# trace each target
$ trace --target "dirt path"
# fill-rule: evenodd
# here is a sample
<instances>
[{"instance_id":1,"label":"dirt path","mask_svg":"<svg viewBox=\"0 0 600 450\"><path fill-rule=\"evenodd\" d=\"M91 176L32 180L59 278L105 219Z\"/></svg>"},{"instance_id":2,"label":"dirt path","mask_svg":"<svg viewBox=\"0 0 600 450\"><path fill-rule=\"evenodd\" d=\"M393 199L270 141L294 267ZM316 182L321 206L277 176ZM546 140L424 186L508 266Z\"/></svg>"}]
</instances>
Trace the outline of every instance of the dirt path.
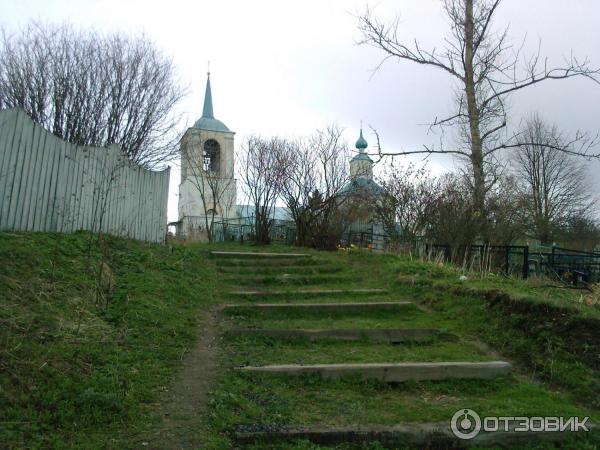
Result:
<instances>
[{"instance_id":1,"label":"dirt path","mask_svg":"<svg viewBox=\"0 0 600 450\"><path fill-rule=\"evenodd\" d=\"M208 395L218 375L219 313L217 308L212 308L204 313L199 322L199 335L197 341L184 357L184 365L171 385L160 409L163 417L162 422L144 442L143 448L156 449L196 449L203 448L203 415L206 411Z\"/></svg>"}]
</instances>

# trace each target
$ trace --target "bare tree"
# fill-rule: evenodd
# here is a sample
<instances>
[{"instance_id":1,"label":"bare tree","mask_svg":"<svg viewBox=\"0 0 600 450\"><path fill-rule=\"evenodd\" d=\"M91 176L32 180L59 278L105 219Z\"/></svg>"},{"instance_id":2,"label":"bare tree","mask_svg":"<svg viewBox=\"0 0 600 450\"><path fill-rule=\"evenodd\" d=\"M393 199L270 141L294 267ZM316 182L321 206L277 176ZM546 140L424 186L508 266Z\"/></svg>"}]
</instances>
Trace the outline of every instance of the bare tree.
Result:
<instances>
[{"instance_id":1,"label":"bare tree","mask_svg":"<svg viewBox=\"0 0 600 450\"><path fill-rule=\"evenodd\" d=\"M456 107L453 113L442 119L436 118L431 125L443 128L452 126L458 131L459 139L454 148L427 146L421 149L393 152L384 152L379 144L379 155L403 155L423 153L456 155L468 161L471 177L473 206L485 223L485 198L491 184L486 178L486 165L493 162L496 152L505 149L518 147L526 143L512 138L506 133L507 121L507 101L511 94L547 81L581 77L599 82L600 69L592 67L587 59L580 60L571 55L561 67L551 67L539 50L532 57L522 59L520 49L515 49L508 40L508 27L498 31L493 29L494 16L502 0L442 0L442 5L450 24L450 31L441 48L424 49L417 40L405 42L398 35L399 19L387 24L375 17L369 9L359 19L359 28L363 34L362 43L374 46L386 54L384 61L390 58L407 61L441 70L455 80ZM556 147L560 151L587 157L599 158L599 154L592 153L595 140L579 131L570 143L579 145Z\"/></svg>"},{"instance_id":2,"label":"bare tree","mask_svg":"<svg viewBox=\"0 0 600 450\"><path fill-rule=\"evenodd\" d=\"M348 147L342 140L342 129L335 125L330 125L325 128L317 131L308 139L289 143L282 167L283 175L281 189L281 197L289 209L296 226L296 241L298 245L307 245L322 248L330 248L338 243L344 222L342 206L346 199L341 193L350 181L348 167Z\"/></svg>"},{"instance_id":3,"label":"bare tree","mask_svg":"<svg viewBox=\"0 0 600 450\"><path fill-rule=\"evenodd\" d=\"M31 22L17 34L10 34L4 29L0 43L0 108L21 107L36 121L57 136L75 144L103 146L117 143L131 160L147 168L152 168L177 156L177 145L180 137L179 117L173 112L184 94L176 79L175 67L171 59L163 55L146 36L131 38L120 34L103 35L93 31L78 31L68 24L57 26Z\"/></svg>"},{"instance_id":4,"label":"bare tree","mask_svg":"<svg viewBox=\"0 0 600 450\"><path fill-rule=\"evenodd\" d=\"M262 244L270 243L270 234L272 227L275 204L280 194L283 176L283 163L288 146L288 142L283 139L275 137L269 138L264 138L256 136L250 136L245 142L239 165L243 187L244 191L254 208L254 224L255 242Z\"/></svg>"},{"instance_id":5,"label":"bare tree","mask_svg":"<svg viewBox=\"0 0 600 450\"><path fill-rule=\"evenodd\" d=\"M537 114L526 121L517 137L523 143L513 155L512 163L516 175L519 179L525 202L526 217L533 237L545 243L552 242L557 231L568 226L571 221L578 217L588 217L595 204L585 162L577 158L569 152L563 152L558 149L568 149L570 144L556 126L547 123Z\"/></svg>"},{"instance_id":6,"label":"bare tree","mask_svg":"<svg viewBox=\"0 0 600 450\"><path fill-rule=\"evenodd\" d=\"M225 173L225 168L220 163L220 154L214 152L211 143L216 141L210 140L205 140L200 136L190 138L204 145L199 146L184 139L181 146L182 174L182 180L189 180L198 193L204 218L204 227L206 231L208 241L213 243L213 236L215 217L219 216L226 220L228 212L235 200L235 192L232 192L233 177Z\"/></svg>"},{"instance_id":7,"label":"bare tree","mask_svg":"<svg viewBox=\"0 0 600 450\"><path fill-rule=\"evenodd\" d=\"M305 246L310 244L310 233L316 211L311 208L311 200L315 191L317 191L319 177L317 169L317 155L306 141L299 140L289 143L288 149L282 162L284 166L281 188L281 198L289 210L296 229L296 245Z\"/></svg>"},{"instance_id":8,"label":"bare tree","mask_svg":"<svg viewBox=\"0 0 600 450\"><path fill-rule=\"evenodd\" d=\"M314 211L315 219L311 225L312 246L323 249L333 249L339 242L351 212L342 207L348 200L347 196L342 195L350 180L349 165L348 167L349 153L347 143L342 140L342 129L335 125L331 125L323 129L317 130L309 141L309 146L316 153L317 165L317 187L310 199L310 208Z\"/></svg>"}]
</instances>

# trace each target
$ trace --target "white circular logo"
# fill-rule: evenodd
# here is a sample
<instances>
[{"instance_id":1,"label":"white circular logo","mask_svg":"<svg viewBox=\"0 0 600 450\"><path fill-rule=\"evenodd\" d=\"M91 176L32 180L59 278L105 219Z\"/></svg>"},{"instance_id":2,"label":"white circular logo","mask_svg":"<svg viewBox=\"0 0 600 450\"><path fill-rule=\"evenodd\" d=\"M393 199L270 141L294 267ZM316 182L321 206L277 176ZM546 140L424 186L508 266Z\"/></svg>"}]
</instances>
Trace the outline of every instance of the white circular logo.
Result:
<instances>
[{"instance_id":1,"label":"white circular logo","mask_svg":"<svg viewBox=\"0 0 600 450\"><path fill-rule=\"evenodd\" d=\"M461 409L454 414L451 420L451 428L454 435L460 439L468 440L472 439L478 435L481 429L482 422L480 416L474 411L470 409Z\"/></svg>"}]
</instances>

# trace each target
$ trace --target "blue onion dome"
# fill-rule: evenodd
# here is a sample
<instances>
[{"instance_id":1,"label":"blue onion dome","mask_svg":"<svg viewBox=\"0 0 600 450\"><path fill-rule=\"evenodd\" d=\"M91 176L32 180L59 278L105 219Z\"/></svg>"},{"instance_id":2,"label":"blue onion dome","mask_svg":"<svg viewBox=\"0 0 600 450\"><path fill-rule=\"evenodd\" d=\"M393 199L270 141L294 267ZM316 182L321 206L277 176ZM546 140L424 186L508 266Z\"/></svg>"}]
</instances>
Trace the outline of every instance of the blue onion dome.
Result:
<instances>
[{"instance_id":1,"label":"blue onion dome","mask_svg":"<svg viewBox=\"0 0 600 450\"><path fill-rule=\"evenodd\" d=\"M356 148L362 151L368 147L368 143L367 142L364 138L362 132L362 128L361 128L359 137L355 144Z\"/></svg>"}]
</instances>

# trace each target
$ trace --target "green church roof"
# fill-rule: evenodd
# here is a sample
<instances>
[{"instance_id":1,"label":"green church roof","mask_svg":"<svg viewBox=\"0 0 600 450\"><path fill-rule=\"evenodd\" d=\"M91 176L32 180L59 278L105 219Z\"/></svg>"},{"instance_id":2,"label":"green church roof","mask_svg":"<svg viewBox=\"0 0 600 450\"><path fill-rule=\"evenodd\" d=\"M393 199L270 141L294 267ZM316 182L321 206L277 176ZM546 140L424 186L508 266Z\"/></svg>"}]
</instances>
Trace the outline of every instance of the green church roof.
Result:
<instances>
[{"instance_id":1,"label":"green church roof","mask_svg":"<svg viewBox=\"0 0 600 450\"><path fill-rule=\"evenodd\" d=\"M373 195L382 195L385 191L381 186L371 179L359 177L349 182L340 192L341 195L344 195L362 191L369 193Z\"/></svg>"},{"instance_id":2,"label":"green church roof","mask_svg":"<svg viewBox=\"0 0 600 450\"><path fill-rule=\"evenodd\" d=\"M366 161L373 162L371 158L365 153L357 153L352 159L352 161L357 161L361 160Z\"/></svg>"},{"instance_id":3,"label":"green church roof","mask_svg":"<svg viewBox=\"0 0 600 450\"><path fill-rule=\"evenodd\" d=\"M226 125L222 122L214 118L202 117L196 121L193 128L209 131L227 132L231 132Z\"/></svg>"},{"instance_id":4,"label":"green church roof","mask_svg":"<svg viewBox=\"0 0 600 450\"><path fill-rule=\"evenodd\" d=\"M230 132L227 126L222 122L214 117L213 109L211 85L210 82L210 71L207 75L207 79L202 117L195 122L193 128L209 131L226 132Z\"/></svg>"}]
</instances>

